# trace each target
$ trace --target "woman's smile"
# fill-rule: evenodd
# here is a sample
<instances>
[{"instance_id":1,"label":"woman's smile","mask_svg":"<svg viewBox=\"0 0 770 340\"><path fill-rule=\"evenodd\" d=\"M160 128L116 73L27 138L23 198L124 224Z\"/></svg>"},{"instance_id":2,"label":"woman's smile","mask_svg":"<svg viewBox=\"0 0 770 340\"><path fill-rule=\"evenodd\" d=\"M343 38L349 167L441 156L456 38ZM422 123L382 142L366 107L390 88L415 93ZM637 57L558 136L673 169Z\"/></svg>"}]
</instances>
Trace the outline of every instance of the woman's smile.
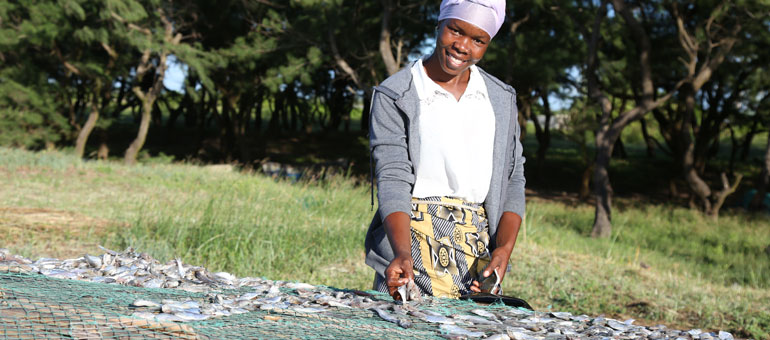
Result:
<instances>
[{"instance_id":1,"label":"woman's smile","mask_svg":"<svg viewBox=\"0 0 770 340\"><path fill-rule=\"evenodd\" d=\"M448 66L453 66L449 68L457 69L460 69L467 61L453 55L447 50L445 50L446 58Z\"/></svg>"}]
</instances>

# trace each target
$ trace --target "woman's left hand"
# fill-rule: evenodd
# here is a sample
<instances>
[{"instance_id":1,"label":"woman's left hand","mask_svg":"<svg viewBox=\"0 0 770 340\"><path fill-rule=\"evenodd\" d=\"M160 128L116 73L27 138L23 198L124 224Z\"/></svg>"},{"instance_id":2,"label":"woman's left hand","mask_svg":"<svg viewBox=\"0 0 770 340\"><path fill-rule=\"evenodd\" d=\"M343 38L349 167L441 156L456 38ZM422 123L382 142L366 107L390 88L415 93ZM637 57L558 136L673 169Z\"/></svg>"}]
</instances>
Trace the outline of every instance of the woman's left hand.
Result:
<instances>
[{"instance_id":1,"label":"woman's left hand","mask_svg":"<svg viewBox=\"0 0 770 340\"><path fill-rule=\"evenodd\" d=\"M506 272L511 253L510 251L506 251L506 249L499 248L492 252L491 260L487 267L482 273L482 278L486 278L493 274L496 268L500 283L501 284L506 274ZM481 292L481 285L479 281L475 280L471 284L470 289L475 292ZM500 292L489 292L495 294Z\"/></svg>"},{"instance_id":2,"label":"woman's left hand","mask_svg":"<svg viewBox=\"0 0 770 340\"><path fill-rule=\"evenodd\" d=\"M496 268L501 284L505 275L510 257L515 245L522 219L518 214L511 212L504 212L499 223L497 234L497 243L498 247L492 252L490 262L482 273L482 279L490 276ZM481 292L481 285L479 281L474 280L470 288L473 292ZM499 291L489 293L499 293Z\"/></svg>"}]
</instances>

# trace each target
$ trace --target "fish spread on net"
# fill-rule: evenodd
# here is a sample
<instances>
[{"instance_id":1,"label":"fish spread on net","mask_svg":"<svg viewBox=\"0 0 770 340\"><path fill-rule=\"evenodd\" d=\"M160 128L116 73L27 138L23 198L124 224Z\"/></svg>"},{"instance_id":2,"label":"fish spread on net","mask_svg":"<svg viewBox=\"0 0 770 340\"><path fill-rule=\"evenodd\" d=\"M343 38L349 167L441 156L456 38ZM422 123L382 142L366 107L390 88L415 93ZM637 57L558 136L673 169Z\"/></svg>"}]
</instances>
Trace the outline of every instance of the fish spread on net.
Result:
<instances>
[{"instance_id":1,"label":"fish spread on net","mask_svg":"<svg viewBox=\"0 0 770 340\"><path fill-rule=\"evenodd\" d=\"M56 278L159 289L174 289L205 294L205 298L156 301L138 298L127 306L132 312L131 317L153 321L194 322L260 310L306 316L322 314L332 316L357 310L374 312L372 317L405 328L428 329L445 338L472 338L536 340L590 338L637 339L709 339L732 340L733 336L726 331L704 332L699 329L684 331L668 329L664 326L647 327L634 324L632 319L621 321L603 317L592 317L564 312L534 312L500 305L446 309L441 308L443 299L419 295L419 289L412 283L399 288L399 300L393 301L390 297L357 291L342 290L303 283L278 281L249 277L239 278L227 272L209 272L206 268L183 263L179 258L164 263L129 248L122 253L100 247L105 253L99 256L87 254L79 258L62 260L49 258L43 258L33 261L0 248L0 272L37 273Z\"/></svg>"}]
</instances>

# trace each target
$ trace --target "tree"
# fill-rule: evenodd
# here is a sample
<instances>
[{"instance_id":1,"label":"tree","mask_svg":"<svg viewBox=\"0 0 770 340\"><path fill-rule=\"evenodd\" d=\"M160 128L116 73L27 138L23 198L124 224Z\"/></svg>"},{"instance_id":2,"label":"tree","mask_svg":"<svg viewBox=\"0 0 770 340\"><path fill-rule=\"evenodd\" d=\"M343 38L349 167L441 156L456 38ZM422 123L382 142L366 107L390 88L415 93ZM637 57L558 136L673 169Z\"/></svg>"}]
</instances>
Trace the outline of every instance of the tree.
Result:
<instances>
[{"instance_id":1,"label":"tree","mask_svg":"<svg viewBox=\"0 0 770 340\"><path fill-rule=\"evenodd\" d=\"M553 114L550 105L551 95L556 94L569 85L566 75L574 67L580 63L584 48L576 32L568 21L563 20L571 8L570 1L545 2L539 1L518 1L510 4L508 13L512 13L508 26L501 28L487 52L482 65L488 70L516 88L521 118L531 120L535 128L535 136L538 142L536 162L538 168L542 167L550 144L551 136L551 121ZM544 124L537 119L537 110L544 118Z\"/></svg>"},{"instance_id":2,"label":"tree","mask_svg":"<svg viewBox=\"0 0 770 340\"><path fill-rule=\"evenodd\" d=\"M759 42L767 33L758 21L752 20L753 13L767 13L767 9L762 10L754 6L726 1L710 3L700 3L696 6L675 2L668 5L668 12L676 23L678 40L681 50L676 57L684 67L678 69L668 64L660 68L670 67L686 80L673 101L660 110L655 110L654 115L661 127L661 131L673 156L679 173L681 173L691 192L691 207L697 201L708 216L716 217L727 196L736 190L742 176L738 174L731 185L727 178L727 172L722 172L719 176L720 189L713 190L705 179L707 162L716 154L712 151L718 145L721 132L726 128L735 133L735 126L745 120L737 107L752 82L748 81L763 63L754 50L753 44L740 44L747 41ZM735 146L731 158L735 157Z\"/></svg>"},{"instance_id":3,"label":"tree","mask_svg":"<svg viewBox=\"0 0 770 340\"><path fill-rule=\"evenodd\" d=\"M159 26L153 30L132 24L114 14L119 20L127 24L129 29L140 32L146 40L137 40L136 45L144 45L140 62L136 68L136 82L132 88L133 93L141 101L142 111L141 120L137 136L125 151L124 160L127 164L134 164L138 153L144 144L149 127L153 107L163 87L163 81L171 48L180 44L182 37L181 33L176 32L170 18L163 8L157 8L156 12L162 24L162 31ZM153 31L162 32L162 37L155 38ZM151 60L154 48L158 60ZM144 80L149 76L151 80ZM152 46L157 44L161 46Z\"/></svg>"},{"instance_id":4,"label":"tree","mask_svg":"<svg viewBox=\"0 0 770 340\"><path fill-rule=\"evenodd\" d=\"M44 142L52 142L68 138L70 129L59 114L68 113L69 123L78 134L75 151L78 156L83 156L85 143L96 121L99 111L110 102L110 87L100 85L110 82L110 74L115 70L116 62L109 46L110 38L109 22L105 22L101 16L103 7L101 2L85 0L69 0L56 5L42 1L34 1L23 4L4 3L0 8L4 20L0 21L3 39L0 55L4 61L3 74L4 94L10 95L8 106L14 113L7 116L8 121L13 121L32 134L26 136L24 146L32 146L36 136L45 135ZM79 117L84 111L89 111L89 118L81 128ZM36 122L37 127L27 130L25 122ZM49 133L56 130L63 132L57 136Z\"/></svg>"}]
</instances>

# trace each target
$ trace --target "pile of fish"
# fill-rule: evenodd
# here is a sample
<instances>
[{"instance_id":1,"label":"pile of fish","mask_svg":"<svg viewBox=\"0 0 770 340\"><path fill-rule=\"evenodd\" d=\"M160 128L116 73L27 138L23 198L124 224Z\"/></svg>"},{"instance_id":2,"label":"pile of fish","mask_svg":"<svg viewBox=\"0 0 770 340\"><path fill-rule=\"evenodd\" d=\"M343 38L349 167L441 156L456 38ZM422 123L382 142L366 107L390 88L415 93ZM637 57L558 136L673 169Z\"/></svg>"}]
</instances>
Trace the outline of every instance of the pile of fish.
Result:
<instances>
[{"instance_id":1,"label":"pile of fish","mask_svg":"<svg viewBox=\"0 0 770 340\"><path fill-rule=\"evenodd\" d=\"M443 313L436 310L447 310L445 299L422 296L411 287L405 286L398 294L406 299L395 302L389 297L353 290L344 290L293 282L276 281L260 278L238 278L226 272L209 272L203 267L188 265L177 259L162 263L146 254L137 252L130 248L123 252L100 248L106 252L100 256L85 255L79 258L63 260L44 258L35 261L10 253L5 249L0 249L0 272L14 272L37 273L57 278L118 284L140 287L176 289L205 294L205 299L179 301L168 300L154 301L140 298L130 304L133 317L161 322L172 321L178 322L199 321L258 310L295 315L339 315L341 311L363 312L404 328L432 329L445 338L456 339L471 338L533 340L582 339L586 338L605 339L669 339L732 340L733 336L727 332L707 332L696 329L687 331L673 330L661 325L652 327L634 325L634 320L621 321L603 317L592 317L561 312L533 312L525 309L482 306L458 313Z\"/></svg>"}]
</instances>

